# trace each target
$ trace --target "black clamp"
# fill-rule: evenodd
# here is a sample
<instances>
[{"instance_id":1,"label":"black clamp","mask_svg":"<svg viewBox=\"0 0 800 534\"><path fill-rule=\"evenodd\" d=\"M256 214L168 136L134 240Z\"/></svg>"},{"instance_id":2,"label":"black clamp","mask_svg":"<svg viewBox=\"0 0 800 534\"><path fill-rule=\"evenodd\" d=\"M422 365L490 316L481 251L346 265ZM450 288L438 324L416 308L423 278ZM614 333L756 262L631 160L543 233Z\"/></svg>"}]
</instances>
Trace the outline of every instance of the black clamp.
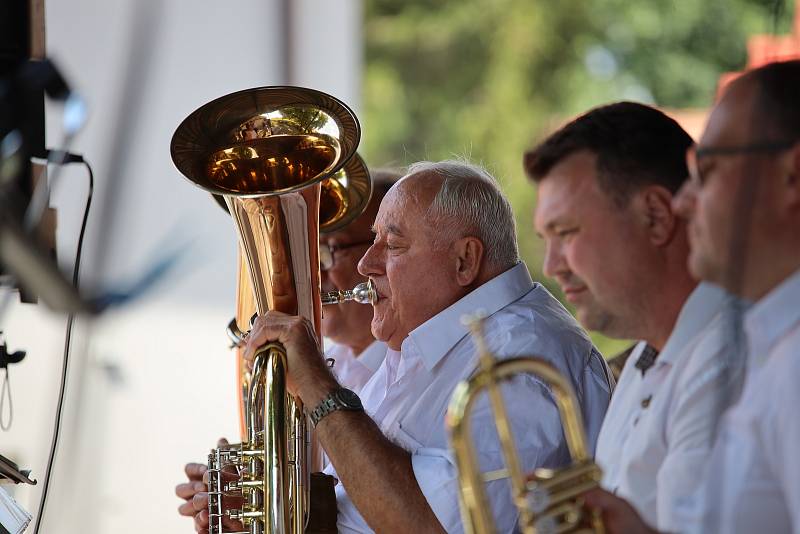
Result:
<instances>
[{"instance_id":1,"label":"black clamp","mask_svg":"<svg viewBox=\"0 0 800 534\"><path fill-rule=\"evenodd\" d=\"M8 352L7 343L4 339L3 342L0 346L0 369L7 369L8 365L18 363L22 361L26 357L26 352L21 350L10 353ZM0 330L0 336L2 333Z\"/></svg>"},{"instance_id":2,"label":"black clamp","mask_svg":"<svg viewBox=\"0 0 800 534\"><path fill-rule=\"evenodd\" d=\"M9 354L5 339L0 346L0 369L6 370L3 378L2 387L0 387L0 430L7 431L10 427L13 420L13 408L8 370L8 365L18 363L24 359L26 355L26 351L16 351ZM8 404L8 418L6 421L5 412L6 414L5 406L6 401ZM1 336L3 331L0 331Z\"/></svg>"}]
</instances>

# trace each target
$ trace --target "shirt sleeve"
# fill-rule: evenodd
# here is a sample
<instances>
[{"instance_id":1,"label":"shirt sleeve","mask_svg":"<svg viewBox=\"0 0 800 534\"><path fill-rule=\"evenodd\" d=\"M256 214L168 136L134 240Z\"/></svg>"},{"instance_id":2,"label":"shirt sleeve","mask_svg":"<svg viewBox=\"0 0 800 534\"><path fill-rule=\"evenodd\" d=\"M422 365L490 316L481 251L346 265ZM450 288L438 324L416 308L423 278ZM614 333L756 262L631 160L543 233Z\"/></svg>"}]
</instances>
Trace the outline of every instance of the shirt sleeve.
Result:
<instances>
[{"instance_id":1,"label":"shirt sleeve","mask_svg":"<svg viewBox=\"0 0 800 534\"><path fill-rule=\"evenodd\" d=\"M559 415L550 390L535 378L527 375L518 375L501 387L522 467L528 474L538 467L560 467L570 462L565 444ZM459 488L458 475L453 455L450 450L422 448L412 453L412 466L418 483L429 504L447 533L463 533L459 505ZM481 471L486 472L505 467L495 425L495 418L485 394L480 396L473 406L471 421L473 432L473 441ZM498 533L515 532L518 514L511 497L510 484L506 478L485 484L487 497L490 501Z\"/></svg>"}]
</instances>

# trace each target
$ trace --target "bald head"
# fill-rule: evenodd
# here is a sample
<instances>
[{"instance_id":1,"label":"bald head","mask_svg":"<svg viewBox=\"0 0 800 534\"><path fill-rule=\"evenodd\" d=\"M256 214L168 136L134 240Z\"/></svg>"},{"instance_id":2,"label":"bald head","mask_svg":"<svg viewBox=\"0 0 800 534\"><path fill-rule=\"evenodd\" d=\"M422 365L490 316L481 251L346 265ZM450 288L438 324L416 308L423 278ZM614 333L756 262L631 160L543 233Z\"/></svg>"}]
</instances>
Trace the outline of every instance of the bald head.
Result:
<instances>
[{"instance_id":1,"label":"bald head","mask_svg":"<svg viewBox=\"0 0 800 534\"><path fill-rule=\"evenodd\" d=\"M760 143L791 142L800 140L800 106L797 106L797 97L800 93L800 60L769 64L746 73L730 84L714 109L700 144L708 146L707 140L714 140L714 146L740 146L744 144Z\"/></svg>"}]
</instances>

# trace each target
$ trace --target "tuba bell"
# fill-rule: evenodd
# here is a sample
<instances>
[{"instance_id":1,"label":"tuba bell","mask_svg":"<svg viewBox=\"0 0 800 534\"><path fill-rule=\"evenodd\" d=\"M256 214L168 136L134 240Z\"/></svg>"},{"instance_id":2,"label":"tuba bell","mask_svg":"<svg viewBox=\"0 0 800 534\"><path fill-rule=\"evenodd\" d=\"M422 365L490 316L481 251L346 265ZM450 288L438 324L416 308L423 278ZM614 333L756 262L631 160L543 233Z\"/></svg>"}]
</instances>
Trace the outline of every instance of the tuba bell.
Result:
<instances>
[{"instance_id":1,"label":"tuba bell","mask_svg":"<svg viewBox=\"0 0 800 534\"><path fill-rule=\"evenodd\" d=\"M314 327L320 342L321 305L318 243L320 229L332 230L348 223L363 211L371 194L371 181L362 160L355 153L360 137L360 127L354 114L344 103L322 92L297 87L262 87L233 93L209 102L190 114L178 127L170 143L173 163L188 180L222 200L235 223L240 245L239 293L235 330L241 342L243 317L272 310L306 317ZM280 344L270 343L257 351L251 372L240 365L243 430L242 443L212 449L209 459L209 534L223 533L223 518L240 519L249 534L276 533L303 533L309 516L309 434L302 403L286 392L286 352ZM245 501L240 510L223 510L223 496L240 495ZM375 291L365 286L338 299L371 300ZM239 480L223 481L223 467L234 466Z\"/></svg>"},{"instance_id":2,"label":"tuba bell","mask_svg":"<svg viewBox=\"0 0 800 534\"><path fill-rule=\"evenodd\" d=\"M572 387L556 368L541 358L533 357L518 357L498 360L488 350L483 334L483 314L478 313L473 316L464 318L463 322L468 326L477 349L480 368L471 378L458 384L450 401L446 418L459 476L461 514L465 532L476 534L492 534L496 532L492 511L484 486L486 482L506 478L510 480L512 499L519 513L519 531L525 534L586 533L604 533L601 517L595 513L587 513L580 497L584 492L597 486L602 476L601 469L590 459L582 419ZM574 464L559 470L539 468L531 475L523 472L500 388L501 383L516 374L531 374L536 376L551 388L560 414L566 440ZM481 472L472 441L469 414L472 405L482 391L487 391L493 415L506 468L491 472Z\"/></svg>"}]
</instances>

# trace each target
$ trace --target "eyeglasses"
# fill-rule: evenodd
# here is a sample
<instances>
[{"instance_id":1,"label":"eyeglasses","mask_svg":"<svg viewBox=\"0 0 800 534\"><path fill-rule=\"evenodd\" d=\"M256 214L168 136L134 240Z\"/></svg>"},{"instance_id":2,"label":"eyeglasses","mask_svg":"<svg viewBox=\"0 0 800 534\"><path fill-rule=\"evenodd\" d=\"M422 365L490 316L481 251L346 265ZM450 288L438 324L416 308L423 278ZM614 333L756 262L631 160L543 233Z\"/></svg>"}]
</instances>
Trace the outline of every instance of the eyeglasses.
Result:
<instances>
[{"instance_id":1,"label":"eyeglasses","mask_svg":"<svg viewBox=\"0 0 800 534\"><path fill-rule=\"evenodd\" d=\"M705 178L702 174L699 167L699 162L701 158L711 156L725 156L766 152L780 152L788 149L794 146L797 141L781 141L777 142L766 142L735 146L709 147L702 147L695 144L688 148L686 154L686 162L689 173L689 177L692 182L698 185L703 185Z\"/></svg>"},{"instance_id":2,"label":"eyeglasses","mask_svg":"<svg viewBox=\"0 0 800 534\"><path fill-rule=\"evenodd\" d=\"M365 240L363 241L341 245L329 245L326 243L320 243L319 248L320 269L324 271L332 269L335 264L336 252L360 246L369 245L373 245L373 240Z\"/></svg>"}]
</instances>

